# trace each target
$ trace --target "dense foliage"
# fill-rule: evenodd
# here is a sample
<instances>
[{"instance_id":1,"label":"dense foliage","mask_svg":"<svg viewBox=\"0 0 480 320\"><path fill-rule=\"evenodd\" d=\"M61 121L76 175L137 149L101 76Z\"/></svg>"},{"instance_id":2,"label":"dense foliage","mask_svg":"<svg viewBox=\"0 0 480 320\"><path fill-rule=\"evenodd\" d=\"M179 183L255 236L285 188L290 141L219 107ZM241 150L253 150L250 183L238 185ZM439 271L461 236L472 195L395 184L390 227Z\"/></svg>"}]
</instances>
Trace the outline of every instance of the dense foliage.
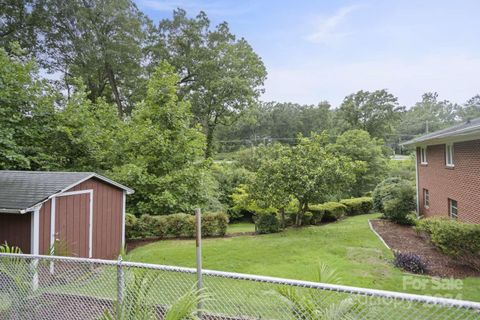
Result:
<instances>
[{"instance_id":1,"label":"dense foliage","mask_svg":"<svg viewBox=\"0 0 480 320\"><path fill-rule=\"evenodd\" d=\"M348 95L337 109L324 100L315 105L258 101L266 75L266 69L261 59L245 39L236 37L224 21L214 26L203 11L193 16L181 9L174 10L172 17L155 23L145 16L132 0L102 1L15 0L6 2L0 13L0 169L86 171L97 171L136 190L128 199L128 209L140 220L142 215L165 215L180 212L190 213L198 206L206 210L227 212L232 219L250 218L261 213L277 213L282 227L293 221L296 226L320 222L329 216L312 209L313 205L346 198L366 196L384 177L398 177L414 181L413 162L393 162L388 159L391 150L386 145L396 148L399 142L413 136L480 115L480 99L477 95L462 105L440 100L437 93L426 93L419 102L409 109L399 105L396 97L385 90L361 91ZM381 202L376 208L400 222L411 207L411 195L406 183L396 187L395 197L384 197L379 189L375 198ZM215 146L228 153L214 161ZM347 214L358 212L347 205Z\"/></svg>"},{"instance_id":2,"label":"dense foliage","mask_svg":"<svg viewBox=\"0 0 480 320\"><path fill-rule=\"evenodd\" d=\"M340 203L346 206L346 215L349 216L357 215L362 214L367 214L371 212L373 208L373 198L371 197L362 197L358 198L354 198L341 200Z\"/></svg>"},{"instance_id":3,"label":"dense foliage","mask_svg":"<svg viewBox=\"0 0 480 320\"><path fill-rule=\"evenodd\" d=\"M433 218L419 220L416 227L418 231L425 232L429 237L432 243L443 252L467 263L478 270L480 270L480 225L464 223L453 220Z\"/></svg>"},{"instance_id":4,"label":"dense foliage","mask_svg":"<svg viewBox=\"0 0 480 320\"><path fill-rule=\"evenodd\" d=\"M383 213L385 218L397 223L406 224L411 224L412 222L410 217L410 213L415 210L416 205L415 200L415 190L411 183L405 180L398 178L388 178L378 184L373 193L373 202L374 210Z\"/></svg>"},{"instance_id":5,"label":"dense foliage","mask_svg":"<svg viewBox=\"0 0 480 320\"><path fill-rule=\"evenodd\" d=\"M195 216L188 214L179 213L161 216L155 216L144 214L139 218L127 213L126 228L126 234L128 239L143 238L159 238L182 237L194 238L195 232ZM204 213L201 218L202 220L202 236L225 236L229 220L226 214L222 213Z\"/></svg>"}]
</instances>

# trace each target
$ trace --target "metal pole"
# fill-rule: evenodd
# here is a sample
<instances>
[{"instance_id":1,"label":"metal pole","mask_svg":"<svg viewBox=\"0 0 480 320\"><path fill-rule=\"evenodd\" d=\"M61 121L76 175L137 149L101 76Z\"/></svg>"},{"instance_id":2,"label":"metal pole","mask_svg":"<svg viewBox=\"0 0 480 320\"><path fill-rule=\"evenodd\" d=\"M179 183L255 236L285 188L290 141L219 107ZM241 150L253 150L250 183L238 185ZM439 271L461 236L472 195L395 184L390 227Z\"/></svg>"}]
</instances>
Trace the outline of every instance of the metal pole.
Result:
<instances>
[{"instance_id":1,"label":"metal pole","mask_svg":"<svg viewBox=\"0 0 480 320\"><path fill-rule=\"evenodd\" d=\"M121 318L122 307L124 295L124 274L123 270L122 265L123 260L121 255L120 254L118 258L117 269L117 299L116 314L117 318Z\"/></svg>"},{"instance_id":2,"label":"metal pole","mask_svg":"<svg viewBox=\"0 0 480 320\"><path fill-rule=\"evenodd\" d=\"M197 278L197 288L200 292L203 286L202 275L202 254L201 247L202 249L201 238L201 209L197 208L195 211L196 225L195 223L196 229L196 256ZM202 320L202 314L200 310L203 308L203 304L200 298L197 305L198 311L198 317ZM201 292L198 293L201 294Z\"/></svg>"}]
</instances>

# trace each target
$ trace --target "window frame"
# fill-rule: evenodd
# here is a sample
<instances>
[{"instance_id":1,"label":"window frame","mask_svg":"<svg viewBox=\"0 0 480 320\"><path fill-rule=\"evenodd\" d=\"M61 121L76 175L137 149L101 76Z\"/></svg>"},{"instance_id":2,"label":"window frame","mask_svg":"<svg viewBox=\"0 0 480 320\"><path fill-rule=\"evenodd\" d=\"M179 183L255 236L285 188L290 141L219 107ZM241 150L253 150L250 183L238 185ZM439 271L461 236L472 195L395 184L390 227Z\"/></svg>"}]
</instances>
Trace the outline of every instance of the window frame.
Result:
<instances>
[{"instance_id":1,"label":"window frame","mask_svg":"<svg viewBox=\"0 0 480 320\"><path fill-rule=\"evenodd\" d=\"M449 217L452 219L458 220L458 201L454 200L449 198L448 200L449 208ZM455 213L452 212L455 210ZM455 206L454 204L455 202Z\"/></svg>"},{"instance_id":2,"label":"window frame","mask_svg":"<svg viewBox=\"0 0 480 320\"><path fill-rule=\"evenodd\" d=\"M454 150L453 143L446 143L445 146L445 165L448 167L454 167L454 160L453 162Z\"/></svg>"},{"instance_id":3,"label":"window frame","mask_svg":"<svg viewBox=\"0 0 480 320\"><path fill-rule=\"evenodd\" d=\"M428 164L427 155L427 148L426 146L424 147L420 147L420 163L424 165Z\"/></svg>"},{"instance_id":4,"label":"window frame","mask_svg":"<svg viewBox=\"0 0 480 320\"><path fill-rule=\"evenodd\" d=\"M424 188L423 191L423 200L424 200L423 202L424 208L428 209L429 207L429 190Z\"/></svg>"}]
</instances>

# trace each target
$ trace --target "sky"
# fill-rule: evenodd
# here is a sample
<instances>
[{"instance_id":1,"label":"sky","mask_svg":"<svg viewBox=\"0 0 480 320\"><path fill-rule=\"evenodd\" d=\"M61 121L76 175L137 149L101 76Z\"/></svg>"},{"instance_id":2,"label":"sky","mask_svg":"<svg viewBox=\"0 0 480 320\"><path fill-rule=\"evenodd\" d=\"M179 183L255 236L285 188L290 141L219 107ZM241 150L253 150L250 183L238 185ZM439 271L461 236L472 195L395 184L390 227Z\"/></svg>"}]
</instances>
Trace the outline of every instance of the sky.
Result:
<instances>
[{"instance_id":1,"label":"sky","mask_svg":"<svg viewBox=\"0 0 480 320\"><path fill-rule=\"evenodd\" d=\"M262 100L306 104L314 104L327 100L335 107L341 104L344 97L359 90L369 90L386 89L397 97L400 104L409 107L421 99L423 92L437 91L441 99L462 103L480 92L480 1L476 0L396 0L362 0L354 1L332 0L299 0L295 1L275 0L198 0L136 0L137 6L156 23L161 19L171 17L174 9L180 7L193 17L201 10L206 12L213 25L226 21L235 35L246 39L263 61L267 69L268 75Z\"/></svg>"}]
</instances>

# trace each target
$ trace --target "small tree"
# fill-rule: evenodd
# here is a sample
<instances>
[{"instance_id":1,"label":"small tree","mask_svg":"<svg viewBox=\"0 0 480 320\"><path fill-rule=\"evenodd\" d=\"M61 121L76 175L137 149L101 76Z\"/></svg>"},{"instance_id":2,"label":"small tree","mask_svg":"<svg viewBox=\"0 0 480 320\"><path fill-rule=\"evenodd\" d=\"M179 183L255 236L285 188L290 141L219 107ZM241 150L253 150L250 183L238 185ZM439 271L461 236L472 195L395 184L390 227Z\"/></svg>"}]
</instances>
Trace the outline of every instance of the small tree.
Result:
<instances>
[{"instance_id":1,"label":"small tree","mask_svg":"<svg viewBox=\"0 0 480 320\"><path fill-rule=\"evenodd\" d=\"M322 203L337 195L350 183L354 181L353 167L350 159L342 156L336 156L327 150L326 146L328 139L328 134L312 134L311 138L298 137L298 145L291 147L277 147L272 151L273 156L263 158L263 162L257 174L255 184L256 191L253 195L267 204L280 209L286 207L292 198L298 201L298 209L294 225L301 226L304 213L308 210L308 205L312 203Z\"/></svg>"},{"instance_id":2,"label":"small tree","mask_svg":"<svg viewBox=\"0 0 480 320\"><path fill-rule=\"evenodd\" d=\"M357 197L363 195L367 192L372 191L379 182L385 177L387 170L388 159L384 152L384 144L383 140L371 137L369 133L363 130L348 130L338 137L335 144L330 145L329 148L335 155L349 157L354 163L354 170L355 180L346 191L348 196L353 196Z\"/></svg>"}]
</instances>

